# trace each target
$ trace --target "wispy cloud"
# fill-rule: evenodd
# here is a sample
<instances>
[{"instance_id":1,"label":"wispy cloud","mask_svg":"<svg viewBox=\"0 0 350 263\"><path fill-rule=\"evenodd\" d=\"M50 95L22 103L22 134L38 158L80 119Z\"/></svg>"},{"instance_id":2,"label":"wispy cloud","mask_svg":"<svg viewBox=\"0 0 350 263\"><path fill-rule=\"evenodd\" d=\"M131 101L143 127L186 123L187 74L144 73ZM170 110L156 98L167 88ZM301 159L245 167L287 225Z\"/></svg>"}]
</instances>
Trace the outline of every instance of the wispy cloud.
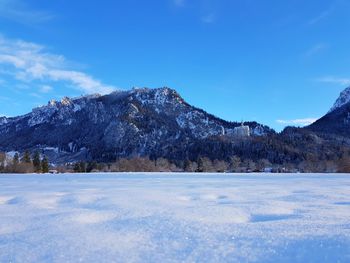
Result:
<instances>
[{"instance_id":1,"label":"wispy cloud","mask_svg":"<svg viewBox=\"0 0 350 263\"><path fill-rule=\"evenodd\" d=\"M185 4L185 0L173 0L174 5L178 7L183 7Z\"/></svg>"},{"instance_id":2,"label":"wispy cloud","mask_svg":"<svg viewBox=\"0 0 350 263\"><path fill-rule=\"evenodd\" d=\"M4 71L0 71L13 76L17 80L26 83L34 81L38 81L45 85L49 82L62 82L86 93L94 93L98 92L103 94L108 93L116 89L115 87L103 84L102 82L83 72L72 69L70 64L64 56L47 52L45 47L34 43L17 40L8 39L0 35L0 70L2 66ZM45 91L48 92L49 88L42 89L41 85L41 92Z\"/></svg>"},{"instance_id":3,"label":"wispy cloud","mask_svg":"<svg viewBox=\"0 0 350 263\"><path fill-rule=\"evenodd\" d=\"M48 93L52 91L54 89L50 86L48 85L44 85L40 87L40 92L43 93Z\"/></svg>"},{"instance_id":4,"label":"wispy cloud","mask_svg":"<svg viewBox=\"0 0 350 263\"><path fill-rule=\"evenodd\" d=\"M309 125L316 121L318 119L316 118L303 118L301 119L284 120L276 120L277 123L285 125L289 125L304 126Z\"/></svg>"},{"instance_id":5,"label":"wispy cloud","mask_svg":"<svg viewBox=\"0 0 350 263\"><path fill-rule=\"evenodd\" d=\"M45 22L54 18L54 15L46 11L42 10L38 10L34 9L28 5L25 1L19 0L0 0L0 18L11 20L19 23L26 24L36 24L40 23Z\"/></svg>"},{"instance_id":6,"label":"wispy cloud","mask_svg":"<svg viewBox=\"0 0 350 263\"><path fill-rule=\"evenodd\" d=\"M8 97L4 96L0 96L0 100L5 101L9 101L12 100Z\"/></svg>"},{"instance_id":7,"label":"wispy cloud","mask_svg":"<svg viewBox=\"0 0 350 263\"><path fill-rule=\"evenodd\" d=\"M318 43L316 44L307 50L304 55L307 57L311 57L323 51L324 50L325 50L329 47L328 44L324 43Z\"/></svg>"},{"instance_id":8,"label":"wispy cloud","mask_svg":"<svg viewBox=\"0 0 350 263\"><path fill-rule=\"evenodd\" d=\"M29 94L29 95L33 97L41 99L43 97L38 94L34 92Z\"/></svg>"},{"instance_id":9,"label":"wispy cloud","mask_svg":"<svg viewBox=\"0 0 350 263\"><path fill-rule=\"evenodd\" d=\"M334 9L334 6L332 6L327 9L323 11L308 21L308 25L314 25L330 16L332 13Z\"/></svg>"},{"instance_id":10,"label":"wispy cloud","mask_svg":"<svg viewBox=\"0 0 350 263\"><path fill-rule=\"evenodd\" d=\"M196 16L199 21L205 24L209 24L214 23L217 18L217 7L218 3L217 3L213 0L201 0L197 1L179 0L172 0L173 5L178 8L188 7L192 10L194 15Z\"/></svg>"},{"instance_id":11,"label":"wispy cloud","mask_svg":"<svg viewBox=\"0 0 350 263\"><path fill-rule=\"evenodd\" d=\"M328 77L323 77L316 79L316 81L321 82L330 83L345 86L350 85L350 78L345 78L330 76L326 76Z\"/></svg>"},{"instance_id":12,"label":"wispy cloud","mask_svg":"<svg viewBox=\"0 0 350 263\"><path fill-rule=\"evenodd\" d=\"M202 17L201 20L204 24L205 23L209 24L215 22L215 16L212 12L212 14L209 14Z\"/></svg>"}]
</instances>

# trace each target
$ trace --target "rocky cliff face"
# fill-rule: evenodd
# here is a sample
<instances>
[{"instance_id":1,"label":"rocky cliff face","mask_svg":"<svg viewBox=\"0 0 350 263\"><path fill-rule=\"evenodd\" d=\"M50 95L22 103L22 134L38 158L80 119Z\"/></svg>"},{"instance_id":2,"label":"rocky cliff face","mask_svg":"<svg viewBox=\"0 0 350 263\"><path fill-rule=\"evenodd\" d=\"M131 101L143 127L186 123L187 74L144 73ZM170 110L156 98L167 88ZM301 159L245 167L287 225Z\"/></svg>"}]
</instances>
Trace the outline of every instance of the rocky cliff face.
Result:
<instances>
[{"instance_id":1,"label":"rocky cliff face","mask_svg":"<svg viewBox=\"0 0 350 263\"><path fill-rule=\"evenodd\" d=\"M227 122L190 105L174 90L168 88L150 89L145 88L126 91L117 91L105 96L93 95L72 99L66 97L60 101L51 101L45 106L33 109L31 113L13 118L0 118L0 151L20 151L37 149L50 156L51 160L58 162L72 162L80 160L90 160L109 161L119 157L147 156L154 157L167 157L171 159L180 159L189 155L193 156L200 154L193 145L202 140L215 140L224 137L228 140L235 141L243 139L233 135L235 127L239 127L240 123ZM254 122L248 122L251 136L263 136L274 133L272 129Z\"/></svg>"}]
</instances>

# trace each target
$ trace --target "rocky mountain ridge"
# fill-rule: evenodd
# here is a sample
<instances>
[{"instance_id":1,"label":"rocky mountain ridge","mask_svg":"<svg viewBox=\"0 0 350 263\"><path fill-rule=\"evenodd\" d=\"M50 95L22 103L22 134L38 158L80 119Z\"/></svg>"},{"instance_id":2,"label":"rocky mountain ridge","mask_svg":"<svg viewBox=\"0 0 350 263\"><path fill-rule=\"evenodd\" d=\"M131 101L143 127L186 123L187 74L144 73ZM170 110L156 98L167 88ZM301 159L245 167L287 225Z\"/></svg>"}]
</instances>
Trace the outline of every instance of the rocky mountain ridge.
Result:
<instances>
[{"instance_id":1,"label":"rocky mountain ridge","mask_svg":"<svg viewBox=\"0 0 350 263\"><path fill-rule=\"evenodd\" d=\"M174 90L167 88L152 89L143 88L126 91L116 91L110 94L102 96L97 94L70 99L66 97L59 101L50 101L47 105L33 109L31 113L15 118L0 118L0 151L17 151L22 152L27 149L38 149L58 162L72 162L83 159L105 161L111 160L122 157L143 156L151 156L155 157L164 156L175 159L190 155L196 156L188 147L198 141L218 137L230 138L233 142L241 139L242 131L241 124L225 121L190 105ZM249 127L249 136L264 136L275 132L266 126L253 122L248 122L244 124Z\"/></svg>"}]
</instances>

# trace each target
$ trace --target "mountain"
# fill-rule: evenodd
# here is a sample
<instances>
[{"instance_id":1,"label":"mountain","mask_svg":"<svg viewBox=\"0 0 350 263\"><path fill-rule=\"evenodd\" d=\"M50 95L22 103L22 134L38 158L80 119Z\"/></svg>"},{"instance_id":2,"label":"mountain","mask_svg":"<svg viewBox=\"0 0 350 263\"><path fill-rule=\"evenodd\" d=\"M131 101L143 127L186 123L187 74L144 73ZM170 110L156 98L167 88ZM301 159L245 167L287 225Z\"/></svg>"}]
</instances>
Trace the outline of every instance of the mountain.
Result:
<instances>
[{"instance_id":1,"label":"mountain","mask_svg":"<svg viewBox=\"0 0 350 263\"><path fill-rule=\"evenodd\" d=\"M38 151L48 157L51 163L56 164L76 163L82 161L87 162L114 163L118 158L121 163L127 158L132 158L133 166L142 160L134 157L148 157L151 163L160 158L165 158L181 170L185 170L195 163L205 171L214 171L209 167L215 167L214 172L228 166L237 171L261 170L267 167L273 167L279 171L328 172L341 171L350 171L350 139L348 135L349 123L350 102L346 103L347 99L347 92L343 92L335 107L323 117L308 127L302 128L288 127L278 134L268 127L256 122L237 123L225 121L187 103L175 90L166 87L157 89L137 88L126 91L118 91L102 96L97 94L75 98L66 97L59 101L52 100L47 105L33 109L30 113L16 117L0 117L0 152L6 152L11 155L18 151L21 155L27 150L32 153ZM208 159L212 162L212 166L208 165Z\"/></svg>"},{"instance_id":2,"label":"mountain","mask_svg":"<svg viewBox=\"0 0 350 263\"><path fill-rule=\"evenodd\" d=\"M350 87L349 87L342 91L340 95L336 101L333 106L327 114L306 128L307 129L324 135L339 136L346 138L350 138Z\"/></svg>"},{"instance_id":3,"label":"mountain","mask_svg":"<svg viewBox=\"0 0 350 263\"><path fill-rule=\"evenodd\" d=\"M52 100L45 106L36 108L31 112L25 115L11 118L0 117L0 151L13 151L38 150L49 156L50 160L58 163L73 162L84 160L111 161L121 157L148 156L152 158L164 157L174 160L196 159L203 154L214 159L216 152L223 155L225 151L232 151L232 143L242 142L249 138L262 137L274 134L273 130L266 126L253 122L246 122L244 126L239 123L225 121L188 104L176 91L169 88L161 88L155 89L142 88L126 91L116 91L110 94L102 96L98 94L71 99L66 97L59 101ZM227 146L212 146L222 142ZM224 152L220 152L221 147L228 147Z\"/></svg>"}]
</instances>

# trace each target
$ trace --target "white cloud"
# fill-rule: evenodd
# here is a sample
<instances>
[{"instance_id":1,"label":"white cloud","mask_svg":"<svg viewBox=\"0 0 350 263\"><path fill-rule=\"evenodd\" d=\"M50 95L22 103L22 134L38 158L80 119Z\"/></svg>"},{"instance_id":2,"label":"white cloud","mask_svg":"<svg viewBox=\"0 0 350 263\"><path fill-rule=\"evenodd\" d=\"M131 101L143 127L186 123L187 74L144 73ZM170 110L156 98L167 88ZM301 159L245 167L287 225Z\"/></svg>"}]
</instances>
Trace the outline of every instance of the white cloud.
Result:
<instances>
[{"instance_id":1,"label":"white cloud","mask_svg":"<svg viewBox=\"0 0 350 263\"><path fill-rule=\"evenodd\" d=\"M329 76L325 77L324 77L316 79L316 80L320 82L331 83L340 85L345 86L350 85L350 78L344 78Z\"/></svg>"},{"instance_id":2,"label":"white cloud","mask_svg":"<svg viewBox=\"0 0 350 263\"><path fill-rule=\"evenodd\" d=\"M48 93L52 91L54 89L50 86L48 85L44 85L40 87L40 92L43 93Z\"/></svg>"},{"instance_id":3,"label":"white cloud","mask_svg":"<svg viewBox=\"0 0 350 263\"><path fill-rule=\"evenodd\" d=\"M19 40L13 40L0 36L0 66L5 67L4 72L13 76L18 80L23 82L40 81L46 86L45 82L57 81L64 82L86 93L108 93L116 89L115 87L103 84L102 82L83 72L72 69L64 56L47 52L45 47L43 46L32 43Z\"/></svg>"},{"instance_id":4,"label":"white cloud","mask_svg":"<svg viewBox=\"0 0 350 263\"><path fill-rule=\"evenodd\" d=\"M304 118L300 119L286 120L277 120L276 122L280 124L288 125L292 125L303 126L309 125L316 121L318 119L316 118Z\"/></svg>"}]
</instances>

